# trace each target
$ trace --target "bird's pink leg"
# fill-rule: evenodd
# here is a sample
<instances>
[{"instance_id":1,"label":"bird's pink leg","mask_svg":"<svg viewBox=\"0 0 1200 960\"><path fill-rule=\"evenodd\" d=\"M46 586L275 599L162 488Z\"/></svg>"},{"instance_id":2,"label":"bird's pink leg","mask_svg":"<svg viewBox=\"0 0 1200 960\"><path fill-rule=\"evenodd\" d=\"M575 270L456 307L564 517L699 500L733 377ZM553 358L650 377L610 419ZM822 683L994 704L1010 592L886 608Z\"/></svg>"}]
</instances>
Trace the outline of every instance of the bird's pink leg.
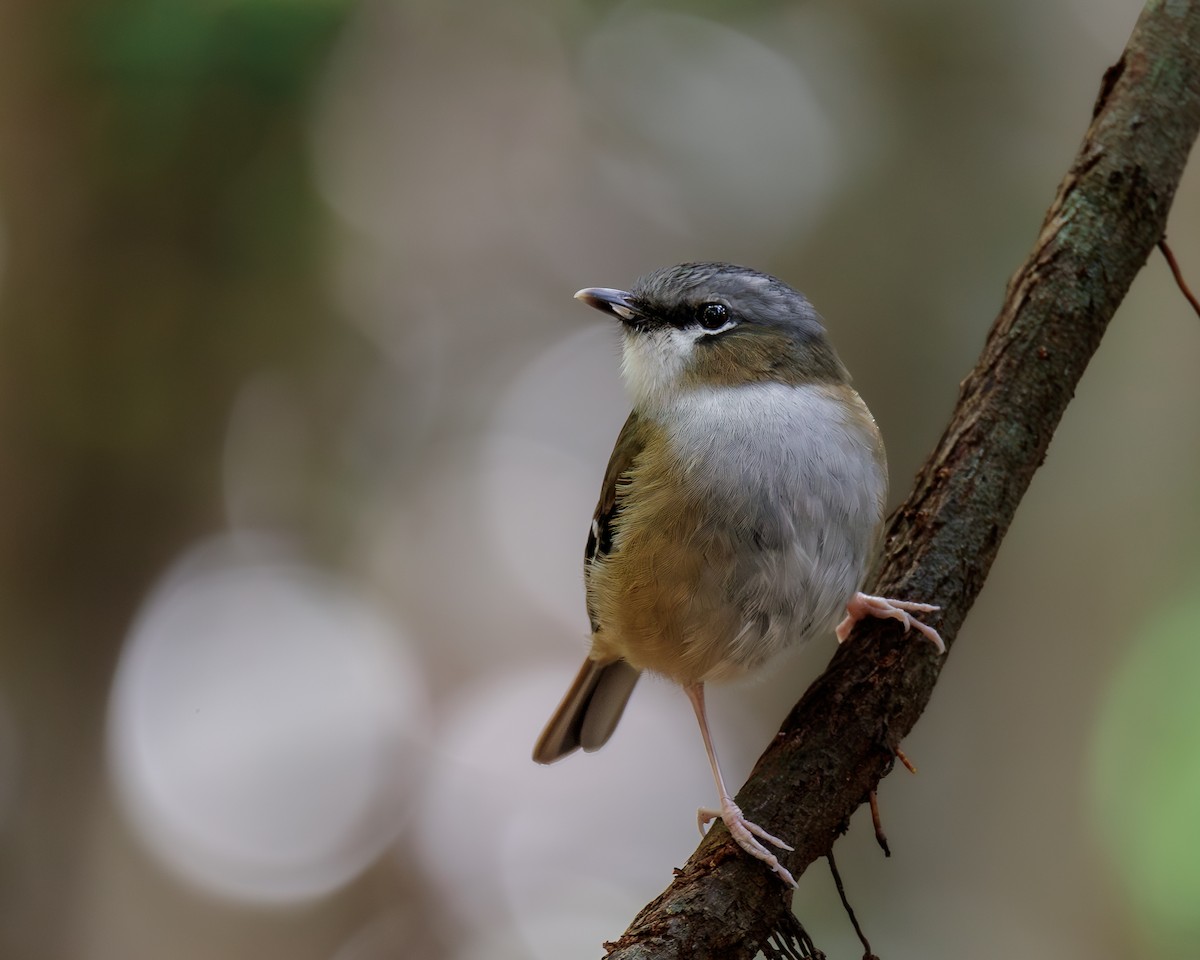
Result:
<instances>
[{"instance_id":1,"label":"bird's pink leg","mask_svg":"<svg viewBox=\"0 0 1200 960\"><path fill-rule=\"evenodd\" d=\"M766 863L780 878L793 887L797 885L791 874L770 851L759 842L760 838L784 850L793 851L792 847L767 832L757 825L745 819L740 809L731 798L725 786L707 723L703 683L684 686L685 690L693 706L699 724L720 799L720 810L699 809L697 814L698 824L703 835L705 824L720 817L739 846L752 856Z\"/></svg>"},{"instance_id":2,"label":"bird's pink leg","mask_svg":"<svg viewBox=\"0 0 1200 960\"><path fill-rule=\"evenodd\" d=\"M867 617L898 619L903 624L905 631L915 628L934 644L940 653L946 653L946 648L939 633L912 614L933 612L939 609L937 605L891 599L869 595L859 592L847 604L847 615L836 628L838 643L844 642L858 621Z\"/></svg>"}]
</instances>

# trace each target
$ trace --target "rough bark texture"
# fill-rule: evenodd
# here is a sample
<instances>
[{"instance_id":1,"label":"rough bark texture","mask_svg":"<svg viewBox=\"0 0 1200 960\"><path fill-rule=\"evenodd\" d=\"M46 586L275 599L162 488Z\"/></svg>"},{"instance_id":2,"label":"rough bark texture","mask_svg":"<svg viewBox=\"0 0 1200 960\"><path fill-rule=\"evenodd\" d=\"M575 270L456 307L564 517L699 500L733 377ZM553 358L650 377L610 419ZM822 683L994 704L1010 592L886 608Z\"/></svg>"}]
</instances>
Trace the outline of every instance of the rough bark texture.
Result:
<instances>
[{"instance_id":1,"label":"rough bark texture","mask_svg":"<svg viewBox=\"0 0 1200 960\"><path fill-rule=\"evenodd\" d=\"M1168 211L1200 123L1200 0L1153 0L1147 5L1120 60L1104 74L1089 130L1048 212L1031 254L1014 276L977 365L963 383L953 417L890 526L886 549L868 591L937 602L943 607L937 626L952 645L1080 378L1133 279L1164 232ZM892 767L895 748L924 710L945 660L928 644L902 638L895 621L863 623L791 712L736 799L748 817L795 843L796 851L780 858L795 876L828 852L854 812ZM720 825L712 830L668 889L641 912L620 940L607 945L609 960L640 958L751 958L760 949L777 956L767 937L796 944L788 890L759 863L740 852Z\"/></svg>"}]
</instances>

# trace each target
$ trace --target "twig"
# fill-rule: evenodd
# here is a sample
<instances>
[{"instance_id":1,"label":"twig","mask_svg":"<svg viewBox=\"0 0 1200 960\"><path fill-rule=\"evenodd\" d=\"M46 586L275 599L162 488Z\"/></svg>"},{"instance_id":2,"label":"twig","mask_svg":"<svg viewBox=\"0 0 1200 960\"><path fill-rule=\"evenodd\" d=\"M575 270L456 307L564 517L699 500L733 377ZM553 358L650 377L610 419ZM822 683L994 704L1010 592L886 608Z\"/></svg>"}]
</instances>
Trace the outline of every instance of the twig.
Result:
<instances>
[{"instance_id":1,"label":"twig","mask_svg":"<svg viewBox=\"0 0 1200 960\"><path fill-rule=\"evenodd\" d=\"M1178 262L1164 236L1158 241L1158 247L1164 256L1167 262L1179 289L1199 317L1200 315L1200 302L1190 289L1183 276Z\"/></svg>"},{"instance_id":2,"label":"twig","mask_svg":"<svg viewBox=\"0 0 1200 960\"><path fill-rule=\"evenodd\" d=\"M864 949L863 960L879 960L873 953L869 942L864 933L850 904L846 895L842 879L836 865L832 850L825 855L835 884L843 906Z\"/></svg>"},{"instance_id":3,"label":"twig","mask_svg":"<svg viewBox=\"0 0 1200 960\"><path fill-rule=\"evenodd\" d=\"M876 790L872 790L869 795L869 803L875 837L886 857L891 857L890 847L885 833L882 826Z\"/></svg>"}]
</instances>

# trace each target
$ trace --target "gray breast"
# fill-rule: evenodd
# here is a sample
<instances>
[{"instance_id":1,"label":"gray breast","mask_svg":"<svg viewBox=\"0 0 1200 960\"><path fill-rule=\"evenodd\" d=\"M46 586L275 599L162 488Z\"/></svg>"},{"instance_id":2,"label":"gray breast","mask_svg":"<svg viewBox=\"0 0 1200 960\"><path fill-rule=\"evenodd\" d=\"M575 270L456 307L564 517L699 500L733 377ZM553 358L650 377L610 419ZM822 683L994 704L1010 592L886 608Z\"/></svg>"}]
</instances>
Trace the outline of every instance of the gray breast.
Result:
<instances>
[{"instance_id":1,"label":"gray breast","mask_svg":"<svg viewBox=\"0 0 1200 960\"><path fill-rule=\"evenodd\" d=\"M727 545L735 558L723 585L730 602L737 606L744 627L731 640L727 658L741 669L751 669L786 646L832 630L844 614L844 606L863 581L874 547L886 492L886 473L875 457L874 425L853 416L823 387L770 383L688 391L675 407L669 441L693 489L701 488L712 509L705 511L709 528L702 533Z\"/></svg>"}]
</instances>

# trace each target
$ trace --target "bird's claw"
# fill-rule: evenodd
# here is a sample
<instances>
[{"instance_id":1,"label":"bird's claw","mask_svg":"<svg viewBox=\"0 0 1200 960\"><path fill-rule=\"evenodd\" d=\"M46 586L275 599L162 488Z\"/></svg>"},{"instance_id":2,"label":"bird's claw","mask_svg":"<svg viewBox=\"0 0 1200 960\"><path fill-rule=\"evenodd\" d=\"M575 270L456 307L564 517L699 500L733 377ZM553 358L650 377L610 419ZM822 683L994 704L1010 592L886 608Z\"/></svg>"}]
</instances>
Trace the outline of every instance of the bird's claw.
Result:
<instances>
[{"instance_id":1,"label":"bird's claw","mask_svg":"<svg viewBox=\"0 0 1200 960\"><path fill-rule=\"evenodd\" d=\"M797 885L792 875L760 841L758 837L783 850L791 852L794 848L744 817L739 807L728 797L721 797L721 810L702 808L697 811L697 821L701 834L705 835L705 825L719 817L725 824L733 838L744 851L763 862L785 882L795 889Z\"/></svg>"},{"instance_id":2,"label":"bird's claw","mask_svg":"<svg viewBox=\"0 0 1200 960\"><path fill-rule=\"evenodd\" d=\"M847 604L847 615L835 629L839 644L845 641L858 621L867 617L898 619L906 632L914 628L924 635L942 654L947 651L939 632L912 614L925 614L940 610L938 606L919 602L899 600L869 595L859 592Z\"/></svg>"}]
</instances>

